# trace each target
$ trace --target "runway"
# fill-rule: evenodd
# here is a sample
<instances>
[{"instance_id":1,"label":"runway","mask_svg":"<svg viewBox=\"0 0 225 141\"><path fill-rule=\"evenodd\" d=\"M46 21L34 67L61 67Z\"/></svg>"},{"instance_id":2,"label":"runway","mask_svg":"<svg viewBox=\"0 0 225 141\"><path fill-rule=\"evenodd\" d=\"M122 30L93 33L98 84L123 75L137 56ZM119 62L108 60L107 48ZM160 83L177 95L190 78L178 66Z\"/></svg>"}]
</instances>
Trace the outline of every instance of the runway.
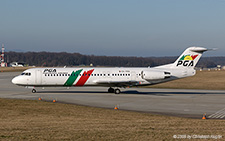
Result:
<instances>
[{"instance_id":1,"label":"runway","mask_svg":"<svg viewBox=\"0 0 225 141\"><path fill-rule=\"evenodd\" d=\"M197 90L175 89L161 89L141 88L137 88L121 89L122 93L118 95L107 93L108 88L104 87L72 87L68 89L66 87L56 88L37 88L37 93L33 94L30 89L28 89L11 84L11 79L15 76L20 74L20 72L0 72L0 98L26 99L33 100L38 100L39 97L46 101L51 101L56 98L57 102L76 104L95 107L108 108L113 109L116 104L120 110L127 110L143 112L154 113L186 117L199 118L205 113L212 118L225 118L225 91L219 90Z\"/></svg>"}]
</instances>

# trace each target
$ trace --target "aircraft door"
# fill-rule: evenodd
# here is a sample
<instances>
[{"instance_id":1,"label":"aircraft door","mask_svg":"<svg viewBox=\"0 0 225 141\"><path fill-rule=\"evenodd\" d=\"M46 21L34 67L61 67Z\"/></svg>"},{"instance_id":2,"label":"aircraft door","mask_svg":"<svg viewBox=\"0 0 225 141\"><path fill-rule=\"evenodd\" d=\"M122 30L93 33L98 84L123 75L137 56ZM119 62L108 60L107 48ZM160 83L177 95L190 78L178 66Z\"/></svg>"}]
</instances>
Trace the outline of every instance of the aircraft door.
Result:
<instances>
[{"instance_id":1,"label":"aircraft door","mask_svg":"<svg viewBox=\"0 0 225 141\"><path fill-rule=\"evenodd\" d=\"M136 81L136 74L133 70L131 73L131 80Z\"/></svg>"},{"instance_id":2,"label":"aircraft door","mask_svg":"<svg viewBox=\"0 0 225 141\"><path fill-rule=\"evenodd\" d=\"M35 73L35 84L38 85L42 84L42 72L40 70L36 70Z\"/></svg>"}]
</instances>

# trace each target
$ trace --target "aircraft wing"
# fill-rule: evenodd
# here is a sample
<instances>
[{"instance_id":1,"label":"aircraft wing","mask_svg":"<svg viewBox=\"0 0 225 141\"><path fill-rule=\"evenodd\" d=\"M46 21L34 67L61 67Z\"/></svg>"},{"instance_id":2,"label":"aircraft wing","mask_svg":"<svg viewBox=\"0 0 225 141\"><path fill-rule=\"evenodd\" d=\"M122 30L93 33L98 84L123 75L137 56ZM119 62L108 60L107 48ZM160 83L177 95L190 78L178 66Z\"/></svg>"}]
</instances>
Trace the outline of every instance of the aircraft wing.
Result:
<instances>
[{"instance_id":1,"label":"aircraft wing","mask_svg":"<svg viewBox=\"0 0 225 141\"><path fill-rule=\"evenodd\" d=\"M102 81L100 80L95 82L99 85L114 87L122 87L133 86L139 83L138 81Z\"/></svg>"}]
</instances>

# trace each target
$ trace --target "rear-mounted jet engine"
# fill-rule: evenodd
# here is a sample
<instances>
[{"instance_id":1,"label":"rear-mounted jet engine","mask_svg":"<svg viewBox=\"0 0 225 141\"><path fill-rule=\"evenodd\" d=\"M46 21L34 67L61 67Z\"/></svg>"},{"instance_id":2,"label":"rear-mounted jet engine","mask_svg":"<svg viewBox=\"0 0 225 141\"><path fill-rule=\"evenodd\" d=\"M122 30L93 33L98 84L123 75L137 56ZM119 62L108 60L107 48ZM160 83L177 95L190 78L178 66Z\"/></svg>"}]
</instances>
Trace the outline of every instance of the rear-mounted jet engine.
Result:
<instances>
[{"instance_id":1,"label":"rear-mounted jet engine","mask_svg":"<svg viewBox=\"0 0 225 141\"><path fill-rule=\"evenodd\" d=\"M148 81L160 80L168 78L170 78L171 75L170 72L158 71L142 71L142 78Z\"/></svg>"}]
</instances>

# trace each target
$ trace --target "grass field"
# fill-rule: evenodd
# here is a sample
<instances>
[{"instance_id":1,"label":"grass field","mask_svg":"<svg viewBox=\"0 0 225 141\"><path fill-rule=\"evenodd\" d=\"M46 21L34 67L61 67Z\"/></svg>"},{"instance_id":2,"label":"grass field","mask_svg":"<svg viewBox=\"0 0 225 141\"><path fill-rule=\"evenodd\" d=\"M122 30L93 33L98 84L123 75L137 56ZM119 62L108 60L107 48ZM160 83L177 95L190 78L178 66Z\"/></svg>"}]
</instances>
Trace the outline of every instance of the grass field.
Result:
<instances>
[{"instance_id":1,"label":"grass field","mask_svg":"<svg viewBox=\"0 0 225 141\"><path fill-rule=\"evenodd\" d=\"M0 140L122 140L174 140L173 135L189 135L193 138L197 135L209 135L211 140L212 136L224 139L225 131L225 120L213 120L191 119L175 117L156 115L145 113L132 112L88 107L64 104L39 101L17 100L7 99L0 99Z\"/></svg>"},{"instance_id":2,"label":"grass field","mask_svg":"<svg viewBox=\"0 0 225 141\"><path fill-rule=\"evenodd\" d=\"M34 68L32 67L0 67L0 72L10 72L23 71L30 68Z\"/></svg>"},{"instance_id":3,"label":"grass field","mask_svg":"<svg viewBox=\"0 0 225 141\"><path fill-rule=\"evenodd\" d=\"M217 90L225 90L225 70L218 71L212 70L214 71L197 71L196 75L191 77L189 77L168 82L155 85L149 86L147 87L154 88L165 88L182 89L200 89Z\"/></svg>"}]
</instances>

